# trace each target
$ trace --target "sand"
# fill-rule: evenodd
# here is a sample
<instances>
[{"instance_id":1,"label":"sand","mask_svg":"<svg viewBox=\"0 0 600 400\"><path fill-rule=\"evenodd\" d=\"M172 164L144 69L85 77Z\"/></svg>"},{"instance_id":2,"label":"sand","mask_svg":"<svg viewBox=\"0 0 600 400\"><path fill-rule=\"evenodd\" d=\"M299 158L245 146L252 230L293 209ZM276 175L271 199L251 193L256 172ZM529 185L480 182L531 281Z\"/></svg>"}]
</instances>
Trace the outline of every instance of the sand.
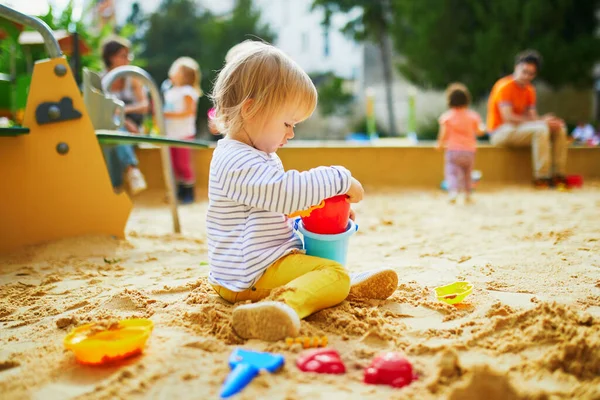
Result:
<instances>
[{"instance_id":1,"label":"sand","mask_svg":"<svg viewBox=\"0 0 600 400\"><path fill-rule=\"evenodd\" d=\"M233 307L218 297L207 284L207 250L204 220L207 205L203 202L180 209L184 235L172 234L169 213L158 193L148 193L137 199L124 241L100 237L75 238L38 246L0 258L0 391L3 399L216 398L228 372L227 355L236 346L285 354L287 364L281 372L259 376L236 398L245 399L405 399L600 399L600 184L586 183L586 189L570 192L540 192L524 187L481 188L475 205L448 205L443 194L436 191L368 190L367 199L356 207L360 230L351 240L348 268L353 272L376 267L392 267L399 273L399 287L392 297L384 301L350 301L313 315L301 323L303 336L327 336L329 345L339 351L348 371L343 376L302 374L294 364L302 346L242 340L231 331L230 318ZM143 355L104 368L77 365L71 352L63 349L62 340L71 328L86 322L133 317L151 318L156 325ZM410 359L420 379L402 389L361 384L362 372L374 356L386 351L400 351ZM467 279L476 287L461 307L439 303L432 294L433 287Z\"/></svg>"}]
</instances>

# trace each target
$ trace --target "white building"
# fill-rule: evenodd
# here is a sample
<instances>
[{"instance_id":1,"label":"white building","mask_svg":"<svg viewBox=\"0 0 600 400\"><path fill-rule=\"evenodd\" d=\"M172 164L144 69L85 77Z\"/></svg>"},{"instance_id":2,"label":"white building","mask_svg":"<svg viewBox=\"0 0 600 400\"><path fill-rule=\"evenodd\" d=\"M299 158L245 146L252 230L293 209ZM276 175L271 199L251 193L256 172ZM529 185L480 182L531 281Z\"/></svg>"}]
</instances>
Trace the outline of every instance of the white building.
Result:
<instances>
[{"instance_id":1,"label":"white building","mask_svg":"<svg viewBox=\"0 0 600 400\"><path fill-rule=\"evenodd\" d=\"M267 23L278 36L274 44L288 54L304 69L309 73L327 72L331 71L337 75L346 79L360 79L362 75L363 46L354 42L351 38L345 37L340 31L349 17L342 15L334 15L332 19L332 26L327 30L321 25L323 14L322 10L311 11L312 0L254 0L255 6L260 10L262 22ZM216 14L228 14L235 5L235 0L195 0L198 5L207 9ZM132 5L137 0L116 0L115 5L116 19L118 24L123 24L130 13ZM160 4L161 0L138 0L143 13L153 13Z\"/></svg>"},{"instance_id":2,"label":"white building","mask_svg":"<svg viewBox=\"0 0 600 400\"><path fill-rule=\"evenodd\" d=\"M271 26L278 36L275 44L293 58L309 73L330 71L346 79L360 79L362 72L363 48L362 44L358 44L351 39L343 35L340 30L350 18L343 15L333 15L331 27L327 29L322 26L323 10L311 11L312 0L255 0L255 4L260 8L263 20Z\"/></svg>"}]
</instances>

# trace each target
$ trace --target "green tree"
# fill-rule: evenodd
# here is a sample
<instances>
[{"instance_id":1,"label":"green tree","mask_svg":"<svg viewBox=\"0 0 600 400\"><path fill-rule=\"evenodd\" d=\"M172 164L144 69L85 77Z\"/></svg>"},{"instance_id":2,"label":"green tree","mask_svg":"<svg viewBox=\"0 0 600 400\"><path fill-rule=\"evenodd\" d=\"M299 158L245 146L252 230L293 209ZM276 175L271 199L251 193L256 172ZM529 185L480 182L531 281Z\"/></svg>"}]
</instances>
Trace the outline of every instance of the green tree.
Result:
<instances>
[{"instance_id":1,"label":"green tree","mask_svg":"<svg viewBox=\"0 0 600 400\"><path fill-rule=\"evenodd\" d=\"M386 89L386 98L388 113L390 133L393 136L397 134L393 104L392 79L392 51L389 36L391 25L392 6L396 0L353 0L313 0L312 8L324 10L323 26L329 27L331 23L331 18L334 13L350 14L353 10L360 10L360 13L343 27L342 32L351 36L357 41L371 41L377 45L380 50Z\"/></svg>"},{"instance_id":2,"label":"green tree","mask_svg":"<svg viewBox=\"0 0 600 400\"><path fill-rule=\"evenodd\" d=\"M86 67L93 70L99 70L103 68L101 56L99 50L102 40L112 33L110 27L105 27L101 32L94 32L90 29L89 25L80 19L76 20L74 14L74 1L70 0L66 7L56 16L52 7L49 7L48 14L39 17L46 22L52 30L57 30L61 29L72 33L77 32L80 39L84 41L91 50L88 54L81 56L81 67ZM45 57L43 46L36 50L36 54ZM89 9L84 12L88 13L91 12L91 4Z\"/></svg>"},{"instance_id":3,"label":"green tree","mask_svg":"<svg viewBox=\"0 0 600 400\"><path fill-rule=\"evenodd\" d=\"M276 37L268 26L260 23L260 13L254 6L252 0L237 0L231 12L225 15L215 15L207 10L201 9L191 0L164 0L158 10L149 17L147 30L144 37L144 49L141 55L146 63L146 68L159 84L167 78L168 70L173 61L182 56L192 57L199 63L202 74L201 86L205 93L209 93L218 71L222 68L227 51L236 44L247 39L260 39L271 43ZM212 106L209 99L205 96L199 100L198 119L199 125L206 125L206 111Z\"/></svg>"},{"instance_id":4,"label":"green tree","mask_svg":"<svg viewBox=\"0 0 600 400\"><path fill-rule=\"evenodd\" d=\"M51 6L45 15L37 16L42 20L53 30L62 29L72 33L77 32L80 39L92 50L87 54L81 56L79 66L97 70L102 69L102 61L98 49L103 38L110 33L110 29L105 29L100 32L93 32L84 22L75 19L74 14L73 0L58 14ZM4 19L0 19L0 26L8 35L4 40L0 41L0 72L5 73L14 72L17 77L23 75L30 74L36 60L47 58L46 50L44 45L33 45L23 46L18 43L19 32L12 23ZM69 60L73 67L72 55L67 55ZM15 71L10 67L14 61Z\"/></svg>"},{"instance_id":5,"label":"green tree","mask_svg":"<svg viewBox=\"0 0 600 400\"><path fill-rule=\"evenodd\" d=\"M324 116L339 115L349 115L351 112L351 105L354 99L353 94L344 88L344 79L330 72L317 74L311 76L311 79L317 88L319 109Z\"/></svg>"},{"instance_id":6,"label":"green tree","mask_svg":"<svg viewBox=\"0 0 600 400\"><path fill-rule=\"evenodd\" d=\"M515 54L527 48L537 49L544 57L544 64L539 73L540 79L556 87L568 84L585 87L591 85L593 65L599 61L600 38L596 34L598 27L596 13L600 8L600 0L512 0L492 1L470 0L395 0L393 9L395 22L392 31L396 48L405 60L399 67L402 74L415 84L440 89L453 81L460 81L466 84L477 99L485 96L498 78L512 72Z\"/></svg>"}]
</instances>

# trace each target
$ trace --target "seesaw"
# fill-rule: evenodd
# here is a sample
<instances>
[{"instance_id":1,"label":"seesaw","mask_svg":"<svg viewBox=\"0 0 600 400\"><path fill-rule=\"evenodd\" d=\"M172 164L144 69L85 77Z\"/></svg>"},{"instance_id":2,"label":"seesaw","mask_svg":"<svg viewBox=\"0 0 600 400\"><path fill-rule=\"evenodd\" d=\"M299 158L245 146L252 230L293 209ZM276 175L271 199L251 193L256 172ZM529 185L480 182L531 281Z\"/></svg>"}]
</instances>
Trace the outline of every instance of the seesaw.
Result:
<instances>
[{"instance_id":1,"label":"seesaw","mask_svg":"<svg viewBox=\"0 0 600 400\"><path fill-rule=\"evenodd\" d=\"M115 80L127 75L134 75L149 87L153 101L156 120L160 132L165 132L161 97L156 85L145 71L136 67L120 67L107 74L99 85L94 85L93 73L84 70L90 81L84 83L84 97L80 93L68 63L50 29L43 21L20 13L4 5L0 5L0 16L34 29L42 35L49 58L35 62L22 127L0 128L0 253L5 253L20 247L64 238L90 234L107 235L123 238L125 228L132 206L130 198L124 193L116 194L112 187L99 142L110 143L139 143L144 142L172 146L208 147L208 143L197 141L176 141L150 136L134 136L115 131L123 122L114 120L114 110L124 105L104 92ZM168 148L161 146L161 158L175 232L180 232L174 181Z\"/></svg>"}]
</instances>

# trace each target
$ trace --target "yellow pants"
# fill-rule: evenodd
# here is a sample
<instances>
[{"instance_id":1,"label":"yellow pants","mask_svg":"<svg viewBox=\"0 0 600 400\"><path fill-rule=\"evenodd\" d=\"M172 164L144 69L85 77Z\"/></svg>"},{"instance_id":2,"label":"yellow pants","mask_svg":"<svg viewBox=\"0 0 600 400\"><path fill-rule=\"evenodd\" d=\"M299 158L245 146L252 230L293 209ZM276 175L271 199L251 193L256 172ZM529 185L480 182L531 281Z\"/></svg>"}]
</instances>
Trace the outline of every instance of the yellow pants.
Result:
<instances>
[{"instance_id":1,"label":"yellow pants","mask_svg":"<svg viewBox=\"0 0 600 400\"><path fill-rule=\"evenodd\" d=\"M281 291L273 300L281 300L294 309L301 319L306 317L320 310L339 304L348 296L350 288L350 277L342 265L334 261L302 254L290 254L280 259L267 268L263 276L257 281L253 287L242 292L235 292L217 285L212 285L221 297L232 303L249 300L256 302L269 296L274 289L290 289Z\"/></svg>"}]
</instances>

